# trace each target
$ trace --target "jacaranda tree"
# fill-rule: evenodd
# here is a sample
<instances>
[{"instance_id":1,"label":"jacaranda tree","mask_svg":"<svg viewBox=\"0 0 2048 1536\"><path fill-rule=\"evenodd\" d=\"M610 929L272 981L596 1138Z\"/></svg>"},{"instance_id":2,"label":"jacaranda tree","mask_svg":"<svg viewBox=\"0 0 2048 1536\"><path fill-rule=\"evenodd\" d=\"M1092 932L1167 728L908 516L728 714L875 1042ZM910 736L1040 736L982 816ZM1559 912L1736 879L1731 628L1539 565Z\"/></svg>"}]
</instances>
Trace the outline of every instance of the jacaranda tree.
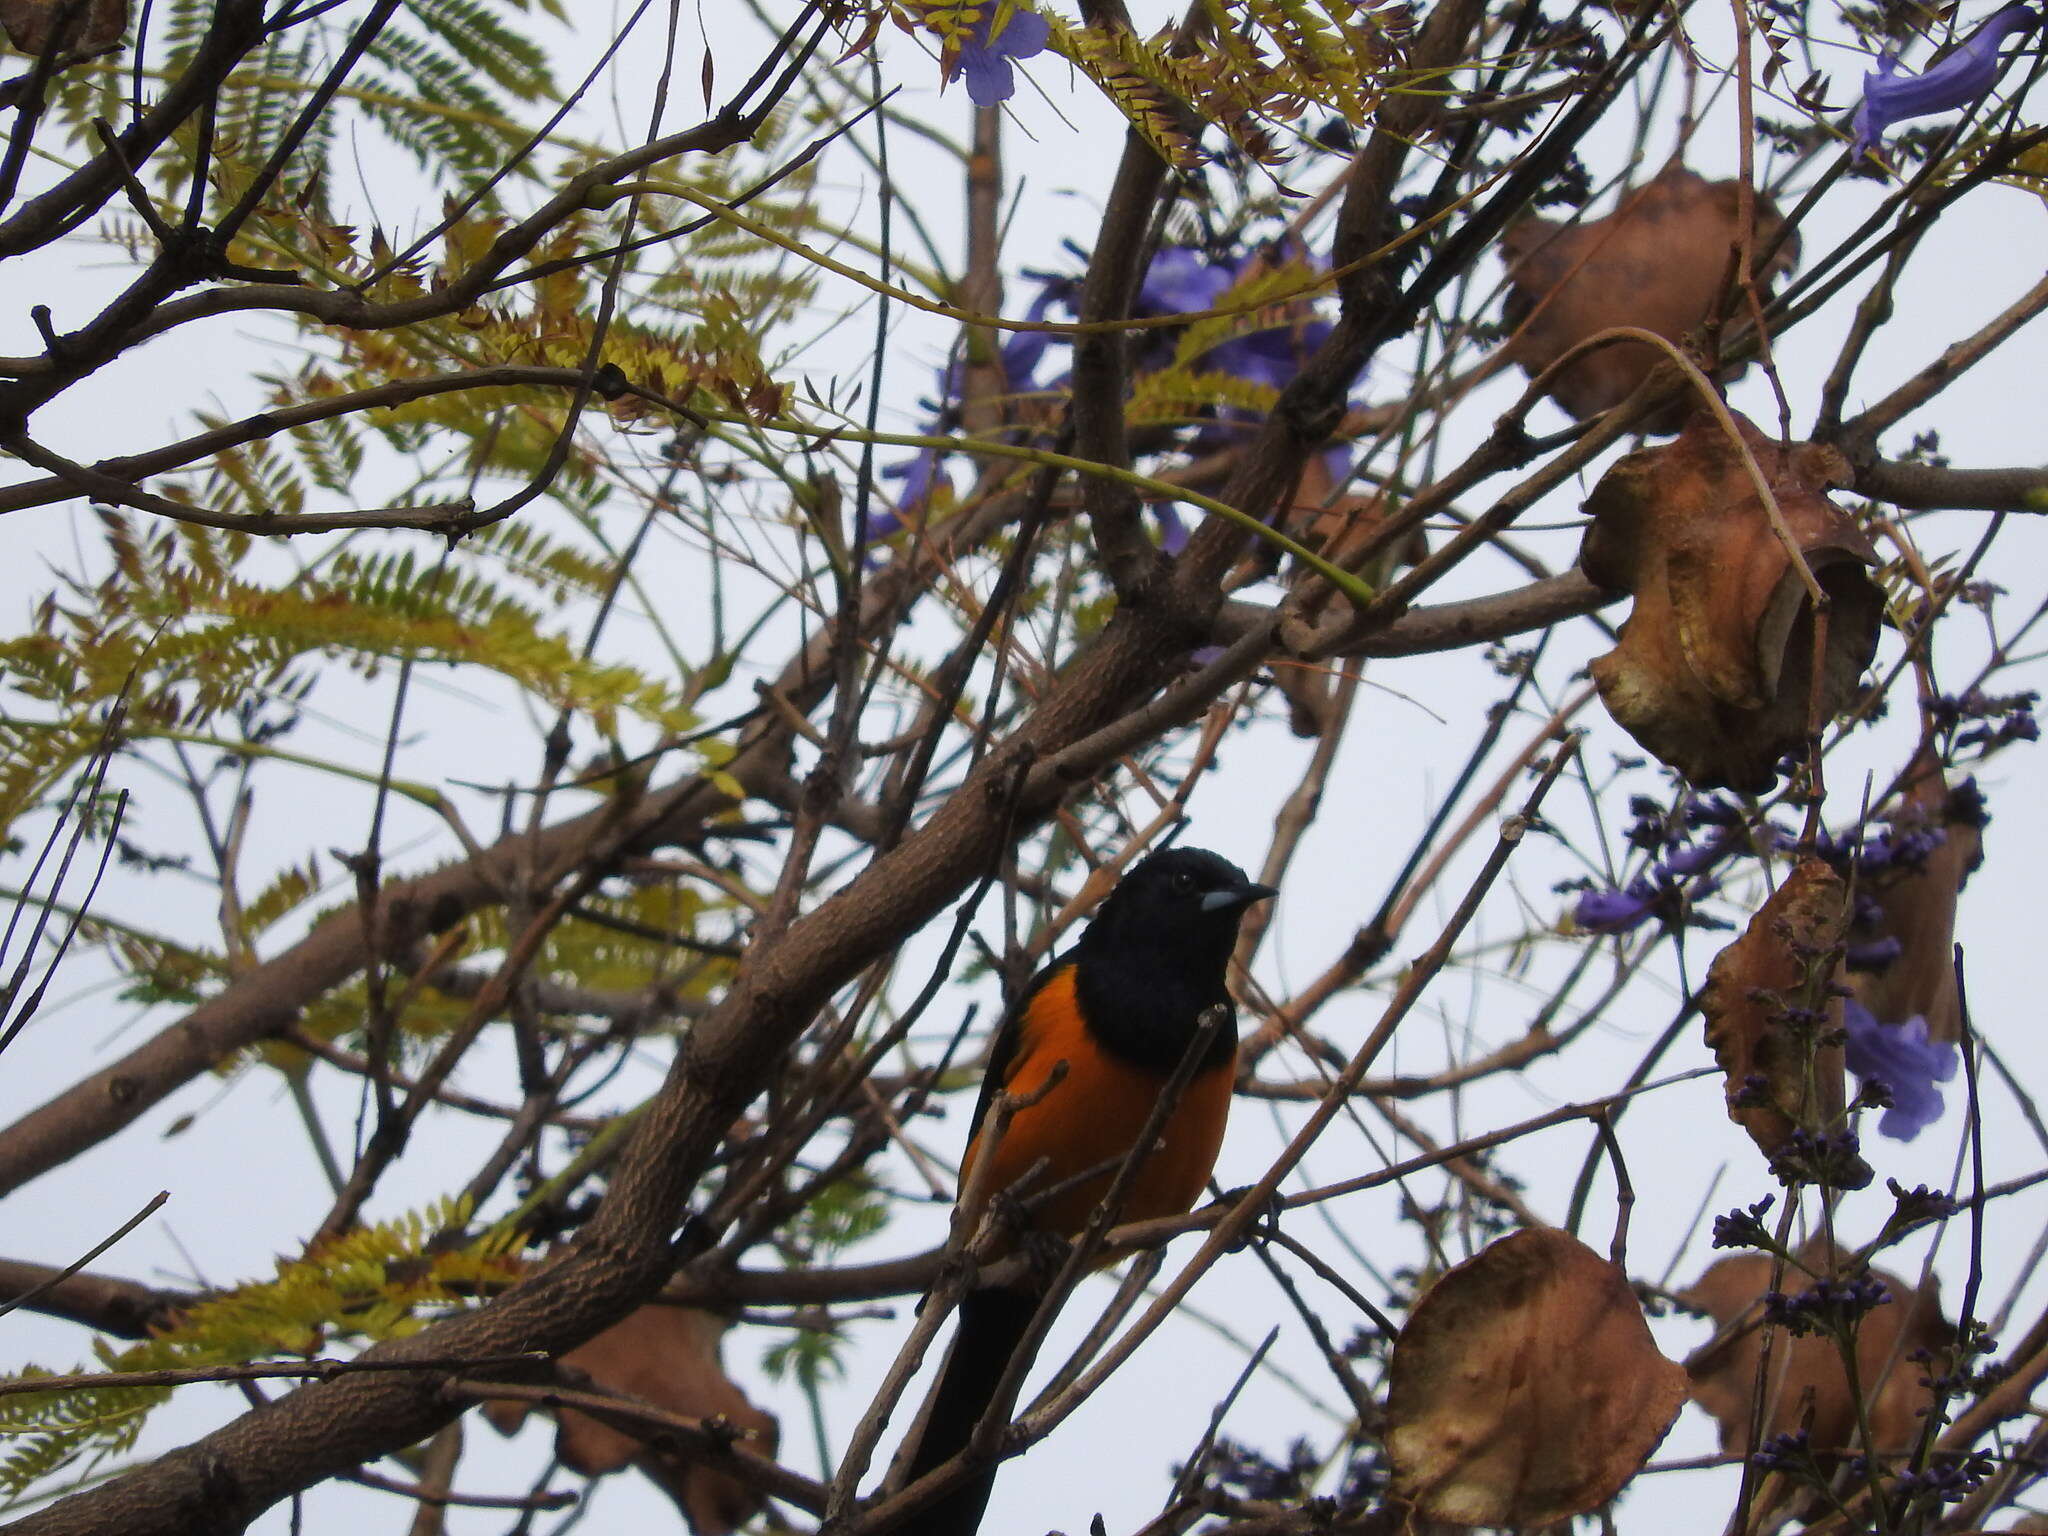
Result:
<instances>
[{"instance_id":1,"label":"jacaranda tree","mask_svg":"<svg viewBox=\"0 0 2048 1536\"><path fill-rule=\"evenodd\" d=\"M0 324L7 612L0 634L0 1194L6 1195L0 1478L22 1536L341 1529L369 1507L416 1532L551 1530L631 1486L632 1529L808 1528L875 1536L1009 1456L988 1530L1297 1533L1499 1527L1916 1533L2011 1528L2044 1473L2048 1324L2030 871L2048 852L2030 786L2048 483L2040 458L2042 12L1852 0L961 0L787 0L604 7L521 0L0 0ZM1187 1216L1123 1221L1113 1193L1069 1257L1015 1239L1028 1196L947 1227L968 1112L1004 1010L1138 859L1190 830L1281 893L1239 935L1236 1106L1212 1196ZM889 1466L963 1295L1032 1270L1050 1338L1024 1391L927 1477ZM1128 1451L1087 1407L1145 1376L1166 1454ZM176 1274L139 1258L170 1224L187 1251Z\"/></svg>"}]
</instances>

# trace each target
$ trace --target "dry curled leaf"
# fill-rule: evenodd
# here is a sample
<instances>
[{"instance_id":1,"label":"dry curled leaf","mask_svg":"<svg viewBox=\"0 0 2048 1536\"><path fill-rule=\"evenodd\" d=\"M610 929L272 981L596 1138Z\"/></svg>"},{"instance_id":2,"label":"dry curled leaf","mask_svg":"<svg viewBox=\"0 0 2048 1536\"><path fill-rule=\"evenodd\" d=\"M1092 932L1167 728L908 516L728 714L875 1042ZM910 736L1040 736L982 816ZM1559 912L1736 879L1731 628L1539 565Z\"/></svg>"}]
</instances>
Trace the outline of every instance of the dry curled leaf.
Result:
<instances>
[{"instance_id":1,"label":"dry curled leaf","mask_svg":"<svg viewBox=\"0 0 2048 1536\"><path fill-rule=\"evenodd\" d=\"M118 46L126 32L128 16L128 0L0 0L0 25L17 51L39 58L55 43L68 55L98 53Z\"/></svg>"},{"instance_id":2,"label":"dry curled leaf","mask_svg":"<svg viewBox=\"0 0 2048 1536\"><path fill-rule=\"evenodd\" d=\"M1961 1038L1961 1012L1954 970L1953 949L1957 896L1982 859L1983 806L1973 782L1950 789L1937 761L1925 755L1913 768L1886 844L1893 855L1883 867L1860 874L1859 895L1869 896L1849 937L1853 947L1896 944L1896 954L1880 964L1851 971L1849 981L1859 1002L1879 1021L1897 1025L1917 1015L1926 1021L1929 1041L1954 1043ZM1928 833L1939 838L1919 856L1902 856L1899 850L1928 842Z\"/></svg>"},{"instance_id":3,"label":"dry curled leaf","mask_svg":"<svg viewBox=\"0 0 2048 1536\"><path fill-rule=\"evenodd\" d=\"M1658 1352L1625 1273L1562 1230L1531 1227L1501 1240L1449 1272L1423 1297L1398 1337L1391 1364L1386 1437L1396 1492L1423 1516L1462 1525L1522 1527L1568 1519L1608 1501L1637 1473L1673 1422L1686 1396L1685 1372Z\"/></svg>"},{"instance_id":4,"label":"dry curled leaf","mask_svg":"<svg viewBox=\"0 0 2048 1536\"><path fill-rule=\"evenodd\" d=\"M1718 1260L1689 1288L1676 1294L1683 1304L1706 1313L1719 1327L1715 1338L1688 1357L1685 1366L1693 1399L1717 1421L1724 1451L1749 1451L1753 1398L1764 1337L1762 1296L1770 1290L1774 1261L1768 1254L1741 1254ZM1915 1287L1892 1274L1872 1268L1869 1276L1882 1282L1892 1299L1864 1314L1857 1328L1856 1358L1873 1441L1880 1452L1909 1450L1916 1442L1930 1394L1924 1382L1930 1367L1912 1358L1917 1351L1941 1351L1952 1341L1952 1328L1942 1317L1937 1282ZM1856 1407L1838 1346L1831 1338L1816 1334L1793 1338L1781 1332L1773 1339L1762 1438L1804 1429L1816 1454L1861 1447ZM1789 1264L1781 1282L1784 1293L1795 1297L1812 1288L1813 1276ZM1800 1253L1802 1264L1822 1274L1829 1273L1827 1246L1816 1241Z\"/></svg>"},{"instance_id":5,"label":"dry curled leaf","mask_svg":"<svg viewBox=\"0 0 2048 1536\"><path fill-rule=\"evenodd\" d=\"M585 1373L599 1386L691 1418L724 1422L758 1454L774 1456L780 1428L774 1417L754 1407L723 1371L719 1353L726 1319L699 1309L650 1304L561 1358L562 1365ZM589 1414L567 1407L558 1411L557 1455L564 1466L594 1477L636 1464L676 1502L696 1536L727 1536L761 1508L762 1497L744 1482ZM527 1415L528 1403L506 1400L485 1404L485 1414L502 1433L513 1434Z\"/></svg>"},{"instance_id":6,"label":"dry curled leaf","mask_svg":"<svg viewBox=\"0 0 2048 1536\"><path fill-rule=\"evenodd\" d=\"M1779 759L1805 744L1813 704L1814 621L1810 597L1736 443L1715 413L1694 413L1674 442L1621 458L1603 477L1584 506L1592 519L1579 558L1589 580L1635 598L1617 647L1591 665L1608 712L1641 745L1700 787L1723 785L1758 793L1773 784ZM1767 483L1793 542L1829 601L1818 703L1822 723L1846 707L1874 653L1884 600L1868 571L1876 556L1862 530L1823 492L1848 474L1834 450L1807 443L1777 444L1737 414L1731 419Z\"/></svg>"},{"instance_id":7,"label":"dry curled leaf","mask_svg":"<svg viewBox=\"0 0 2048 1536\"><path fill-rule=\"evenodd\" d=\"M1513 332L1506 353L1533 377L1601 330L1622 326L1645 329L1676 343L1710 319L1735 271L1734 252L1740 226L1738 183L1706 181L1674 161L1604 219L1569 226L1534 218L1520 222L1501 237L1511 288L1503 316ZM1663 358L1660 350L1641 342L1617 342L1577 357L1554 377L1547 392L1562 408L1582 418L1613 407L1634 391ZM1755 198L1756 252L1772 246L1783 222L1768 197ZM1682 396L1638 424L1645 432L1675 432L1693 402ZM1756 276L1762 292L1797 259L1797 237L1787 239ZM1746 364L1721 370L1724 380L1740 376Z\"/></svg>"},{"instance_id":8,"label":"dry curled leaf","mask_svg":"<svg viewBox=\"0 0 2048 1536\"><path fill-rule=\"evenodd\" d=\"M1839 1045L1808 1046L1816 1031L1798 1029L1787 1017L1788 1010L1822 1009L1821 1033L1840 1034L1842 999L1827 992L1847 922L1847 887L1827 863L1811 858L1799 864L1752 919L1744 934L1716 955L1698 999L1708 1043L1725 1074L1729 1117L1743 1126L1767 1157L1779 1153L1796 1129L1825 1130L1837 1122L1844 1109L1843 1053Z\"/></svg>"}]
</instances>

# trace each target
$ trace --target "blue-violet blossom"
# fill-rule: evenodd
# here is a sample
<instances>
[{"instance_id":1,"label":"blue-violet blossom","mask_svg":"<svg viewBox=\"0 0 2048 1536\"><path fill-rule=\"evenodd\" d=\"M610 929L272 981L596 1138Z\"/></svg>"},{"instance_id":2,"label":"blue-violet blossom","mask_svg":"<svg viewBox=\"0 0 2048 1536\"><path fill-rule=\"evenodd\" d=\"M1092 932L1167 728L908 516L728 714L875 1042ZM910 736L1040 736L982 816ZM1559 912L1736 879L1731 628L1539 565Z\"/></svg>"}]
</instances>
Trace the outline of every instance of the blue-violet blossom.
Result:
<instances>
[{"instance_id":1,"label":"blue-violet blossom","mask_svg":"<svg viewBox=\"0 0 2048 1536\"><path fill-rule=\"evenodd\" d=\"M989 4L982 11L971 31L960 42L957 66L965 81L968 94L974 105L987 108L1008 100L1015 92L1015 63L1044 51L1051 35L1048 19L1034 11L1020 7L1010 9L1006 20L998 21L1006 5Z\"/></svg>"},{"instance_id":2,"label":"blue-violet blossom","mask_svg":"<svg viewBox=\"0 0 2048 1536\"><path fill-rule=\"evenodd\" d=\"M1573 926L1578 932L1607 935L1629 932L1660 912L1676 912L1676 898L1682 893L1687 902L1699 901L1718 889L1720 879L1711 873L1714 866L1737 849L1734 838L1716 838L1690 849L1680 849L1620 890L1590 890L1583 893L1573 907Z\"/></svg>"},{"instance_id":3,"label":"blue-violet blossom","mask_svg":"<svg viewBox=\"0 0 2048 1536\"><path fill-rule=\"evenodd\" d=\"M1882 1081L1891 1091L1893 1104L1880 1119L1879 1131L1889 1138L1908 1142L1940 1118L1944 1106L1937 1084L1953 1079L1959 1063L1957 1048L1953 1043L1929 1041L1926 1019L1918 1014L1898 1024L1881 1022L1859 1002L1851 998L1844 1003L1844 1021L1847 1031L1846 1059L1848 1067L1861 1079Z\"/></svg>"},{"instance_id":4,"label":"blue-violet blossom","mask_svg":"<svg viewBox=\"0 0 2048 1536\"><path fill-rule=\"evenodd\" d=\"M2038 26L2041 18L2029 4L2011 4L1997 12L1968 39L1919 75L1901 75L1897 57L1887 52L1865 79L1865 95L1852 120L1856 135L1851 154L1857 162L1878 146L1885 132L1901 120L1968 106L1989 91L2004 63L1998 51L2006 36Z\"/></svg>"}]
</instances>

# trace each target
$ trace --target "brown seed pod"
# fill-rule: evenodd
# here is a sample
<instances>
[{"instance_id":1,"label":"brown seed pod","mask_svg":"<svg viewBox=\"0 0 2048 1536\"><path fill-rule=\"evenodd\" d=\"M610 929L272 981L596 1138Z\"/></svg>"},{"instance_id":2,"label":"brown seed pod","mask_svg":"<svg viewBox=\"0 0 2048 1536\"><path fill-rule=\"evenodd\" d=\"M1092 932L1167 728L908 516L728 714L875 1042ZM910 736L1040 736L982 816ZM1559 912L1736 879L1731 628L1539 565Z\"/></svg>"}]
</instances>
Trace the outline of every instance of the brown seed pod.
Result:
<instances>
[{"instance_id":1,"label":"brown seed pod","mask_svg":"<svg viewBox=\"0 0 2048 1536\"><path fill-rule=\"evenodd\" d=\"M1581 566L1590 580L1636 599L1616 649L1591 664L1608 712L1644 747L1700 787L1723 785L1758 792L1773 784L1779 759L1805 745L1813 700L1814 618L1806 586L1778 536L1737 445L1717 415L1701 410L1688 419L1676 441L1629 455L1612 466L1584 505L1593 520L1581 548ZM1876 554L1854 520L1824 493L1848 473L1834 450L1807 443L1777 444L1738 414L1732 422L1761 470L1796 545L1830 603L1818 699L1823 723L1846 707L1874 653L1884 598L1868 573Z\"/></svg>"},{"instance_id":2,"label":"brown seed pod","mask_svg":"<svg viewBox=\"0 0 2048 1536\"><path fill-rule=\"evenodd\" d=\"M1643 328L1678 344L1715 314L1734 270L1733 256L1740 227L1738 186L1735 181L1708 182L1674 161L1654 179L1625 196L1615 212L1603 219L1569 226L1534 217L1509 228L1501 242L1511 287L1503 316L1512 332L1505 354L1533 377L1599 331L1621 326ZM1619 342L1576 358L1555 377L1547 392L1564 409L1580 419L1610 408L1633 392L1663 357L1645 342ZM1768 197L1755 197L1755 253L1771 247L1783 221ZM1646 432L1676 432L1695 401L1681 397L1637 425ZM1755 276L1763 291L1796 261L1798 239L1791 237ZM1747 364L1721 370L1723 380L1739 377Z\"/></svg>"},{"instance_id":3,"label":"brown seed pod","mask_svg":"<svg viewBox=\"0 0 2048 1536\"><path fill-rule=\"evenodd\" d=\"M1506 1237L1444 1275L1418 1304L1396 1342L1390 1370L1386 1441L1394 1470L1394 1491L1422 1516L1468 1526L1528 1527L1569 1519L1608 1501L1638 1472L1672 1424L1686 1396L1685 1372L1658 1351L1624 1272L1560 1229L1529 1228Z\"/></svg>"}]
</instances>

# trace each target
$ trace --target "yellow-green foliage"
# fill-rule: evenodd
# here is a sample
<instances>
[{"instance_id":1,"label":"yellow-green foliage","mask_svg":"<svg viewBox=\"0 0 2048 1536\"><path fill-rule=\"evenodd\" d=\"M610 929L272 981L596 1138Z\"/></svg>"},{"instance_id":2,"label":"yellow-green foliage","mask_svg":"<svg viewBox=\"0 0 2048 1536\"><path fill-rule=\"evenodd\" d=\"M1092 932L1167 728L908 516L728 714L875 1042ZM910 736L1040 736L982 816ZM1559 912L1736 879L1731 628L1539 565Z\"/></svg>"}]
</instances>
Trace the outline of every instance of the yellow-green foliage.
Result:
<instances>
[{"instance_id":1,"label":"yellow-green foliage","mask_svg":"<svg viewBox=\"0 0 2048 1536\"><path fill-rule=\"evenodd\" d=\"M148 1341L117 1348L100 1341L94 1346L102 1369L118 1372L228 1366L276 1358L313 1356L338 1341L368 1343L407 1335L512 1283L521 1271L516 1235L495 1229L453 1247L434 1246L437 1234L462 1231L470 1213L464 1200L444 1200L389 1222L357 1230L307 1258L279 1261L275 1277L215 1294L187 1309L173 1326ZM161 1387L103 1387L0 1396L0 1492L10 1497L83 1458L95 1462L131 1449L148 1415L174 1389ZM5 1380L23 1381L53 1374L31 1366Z\"/></svg>"},{"instance_id":2,"label":"yellow-green foliage","mask_svg":"<svg viewBox=\"0 0 2048 1536\"><path fill-rule=\"evenodd\" d=\"M1204 158L1189 130L1193 119L1216 126L1247 154L1272 164L1286 157L1269 130L1290 125L1312 106L1363 125L1377 106L1383 80L1398 65L1404 10L1397 4L1361 4L1354 0L1205 0L1206 24L1178 49L1170 29L1146 40L1127 30L1069 25L1048 9L1033 6L1051 25L1050 45L1096 83L1161 155L1176 166L1193 169ZM942 64L950 69L964 46L991 34L992 24L1023 4L1019 0L873 0L866 28L846 26L856 40L871 34L886 9L904 30L923 30L939 41Z\"/></svg>"},{"instance_id":3,"label":"yellow-green foliage","mask_svg":"<svg viewBox=\"0 0 2048 1536\"><path fill-rule=\"evenodd\" d=\"M1137 379L1125 414L1132 424L1173 425L1200 419L1206 408L1228 408L1263 414L1271 410L1279 392L1271 386L1221 372L1167 368Z\"/></svg>"},{"instance_id":4,"label":"yellow-green foliage","mask_svg":"<svg viewBox=\"0 0 2048 1536\"><path fill-rule=\"evenodd\" d=\"M1209 0L1209 26L1186 52L1175 52L1167 32L1148 40L1122 30L1068 26L1052 17L1052 44L1103 89L1161 155L1177 166L1193 168L1202 158L1185 125L1187 114L1216 126L1250 157L1273 164L1285 157L1271 130L1291 126L1311 106L1337 113L1353 123L1366 123L1379 102L1382 82L1399 63L1399 40L1385 12L1344 0Z\"/></svg>"},{"instance_id":5,"label":"yellow-green foliage","mask_svg":"<svg viewBox=\"0 0 2048 1536\"><path fill-rule=\"evenodd\" d=\"M718 908L691 887L663 885L636 888L619 895L592 895L578 910L551 928L527 974L591 992L631 994L660 983L685 1000L706 997L731 977L733 961L670 941L693 938L701 916ZM469 1016L474 1001L427 984L411 989L397 1017L396 1053L400 1066L422 1054ZM353 1041L363 1028L368 1011L366 986L359 977L325 994L303 1009L298 1027L319 1040ZM473 964L489 970L512 942L501 909L485 908L466 920L467 955L480 957ZM305 1063L304 1052L285 1041L261 1043L233 1066L259 1060L283 1070L299 1071Z\"/></svg>"},{"instance_id":6,"label":"yellow-green foliage","mask_svg":"<svg viewBox=\"0 0 2048 1536\"><path fill-rule=\"evenodd\" d=\"M1305 262L1291 261L1266 269L1256 269L1238 280L1217 299L1215 307L1236 312L1193 322L1177 340L1173 362L1178 368L1196 364L1210 350L1229 339L1279 328L1310 319L1303 295L1314 291L1316 275Z\"/></svg>"},{"instance_id":7,"label":"yellow-green foliage","mask_svg":"<svg viewBox=\"0 0 2048 1536\"><path fill-rule=\"evenodd\" d=\"M150 1411L170 1395L169 1388L128 1387L83 1389L46 1393L25 1393L0 1399L0 1496L10 1503L22 1492L86 1456L93 1462L130 1451ZM32 1365L2 1380L32 1380L57 1374Z\"/></svg>"},{"instance_id":8,"label":"yellow-green foliage","mask_svg":"<svg viewBox=\"0 0 2048 1536\"><path fill-rule=\"evenodd\" d=\"M286 690L296 664L315 658L333 659L368 675L394 660L473 665L507 678L548 708L581 714L607 736L630 714L667 731L686 731L695 721L676 687L628 667L586 660L570 635L547 628L541 612L466 561L440 570L409 546L381 552L345 550L320 566L270 582L246 570L253 540L180 525L138 528L122 515L101 515L113 568L103 579L44 604L30 633L0 642L0 666L11 694L0 714L0 829L43 800L99 744L103 707L126 691L131 740L162 732L201 732L248 701ZM534 536L514 536L498 546L552 561L550 586L578 574L587 585L596 579ZM276 486L275 462L245 454L226 482Z\"/></svg>"}]
</instances>

